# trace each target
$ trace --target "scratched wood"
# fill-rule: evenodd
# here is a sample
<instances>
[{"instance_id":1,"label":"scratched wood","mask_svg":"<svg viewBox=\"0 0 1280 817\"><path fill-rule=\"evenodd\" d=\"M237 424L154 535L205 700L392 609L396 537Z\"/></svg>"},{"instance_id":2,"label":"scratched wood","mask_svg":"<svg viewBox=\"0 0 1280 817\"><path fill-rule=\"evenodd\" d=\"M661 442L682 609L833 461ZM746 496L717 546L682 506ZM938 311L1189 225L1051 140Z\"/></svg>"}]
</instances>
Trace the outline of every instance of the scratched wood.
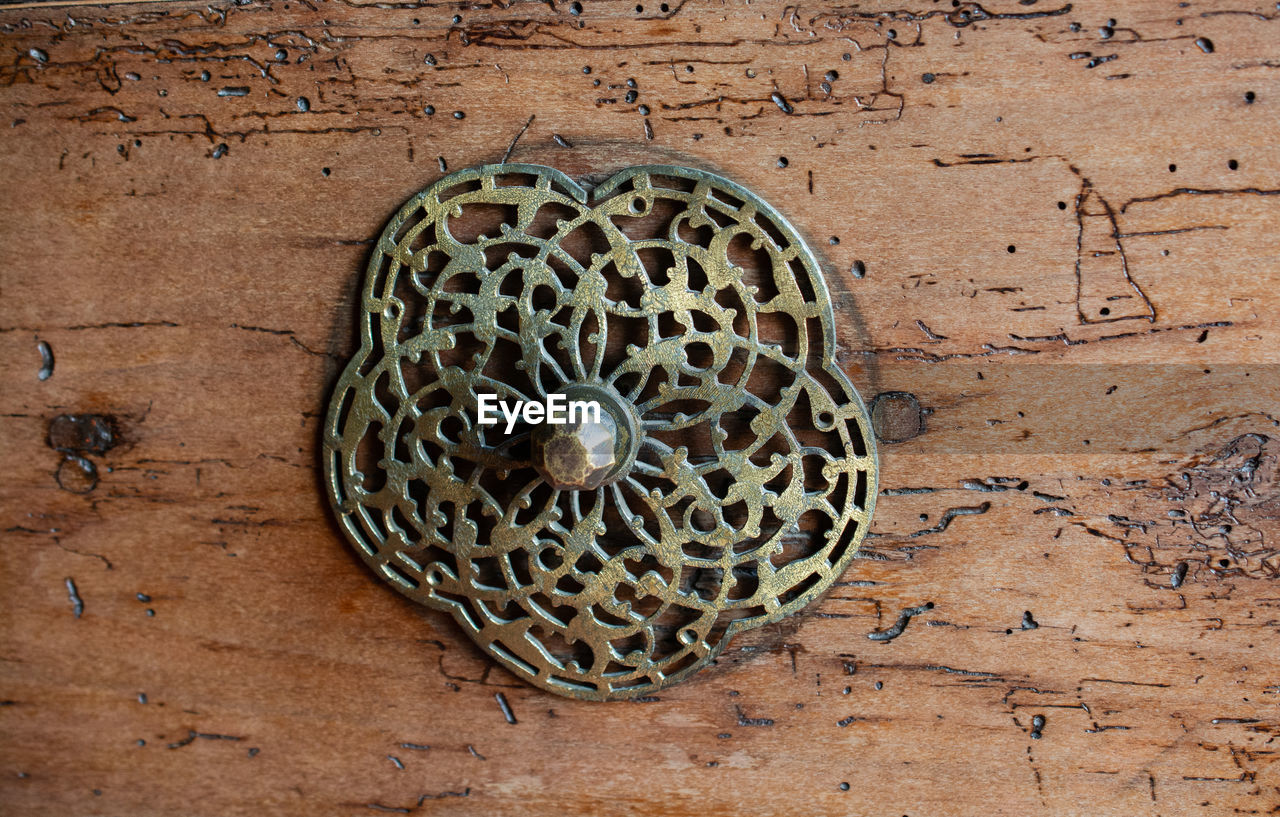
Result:
<instances>
[{"instance_id":1,"label":"scratched wood","mask_svg":"<svg viewBox=\"0 0 1280 817\"><path fill-rule=\"evenodd\" d=\"M596 2L399 3L215 2L9 7L0 12L0 246L0 599L0 810L7 814L578 814L1141 815L1272 813L1280 806L1277 754L1280 395L1280 12L1271 2L1023 2L823 5ZM580 704L530 689L491 665L443 615L413 607L369 574L342 541L319 492L318 421L338 369L353 348L354 299L370 241L402 201L445 171L503 159L549 164L590 181L633 163L673 162L711 169L751 186L791 219L819 253L839 313L840 362L877 410L883 491L863 558L806 614L736 641L715 668L641 703Z\"/></svg>"}]
</instances>

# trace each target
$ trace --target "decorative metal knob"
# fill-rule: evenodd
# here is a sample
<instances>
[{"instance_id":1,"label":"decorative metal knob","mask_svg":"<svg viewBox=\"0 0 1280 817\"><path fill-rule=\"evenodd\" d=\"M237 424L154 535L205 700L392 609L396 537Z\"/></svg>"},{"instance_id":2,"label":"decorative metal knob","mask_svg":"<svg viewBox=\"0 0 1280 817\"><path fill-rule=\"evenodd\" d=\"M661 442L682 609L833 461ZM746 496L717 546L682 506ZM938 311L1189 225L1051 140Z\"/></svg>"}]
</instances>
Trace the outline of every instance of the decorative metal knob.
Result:
<instances>
[{"instance_id":1,"label":"decorative metal knob","mask_svg":"<svg viewBox=\"0 0 1280 817\"><path fill-rule=\"evenodd\" d=\"M618 461L615 455L618 433L617 423L611 415L604 414L600 420L577 420L561 425L544 424L532 432L533 461L538 473L555 490L590 490L601 486L609 477L616 477Z\"/></svg>"},{"instance_id":2,"label":"decorative metal knob","mask_svg":"<svg viewBox=\"0 0 1280 817\"><path fill-rule=\"evenodd\" d=\"M574 417L561 424L546 422L535 427L531 434L533 465L544 480L555 490L592 490L615 481L622 476L634 461L638 449L637 422L634 411L613 390L603 386L575 384L561 391L570 405L577 403L600 407L595 415Z\"/></svg>"},{"instance_id":3,"label":"decorative metal knob","mask_svg":"<svg viewBox=\"0 0 1280 817\"><path fill-rule=\"evenodd\" d=\"M823 593L849 565L866 534L876 494L877 463L866 409L834 360L835 330L831 302L812 252L784 219L750 191L718 176L685 167L653 166L624 169L589 193L562 173L539 165L504 164L453 172L410 200L390 221L373 251L360 304L360 346L335 386L324 430L325 485L340 525L363 559L404 595L450 613L480 647L520 677L558 694L590 699L635 698L687 677L715 658L735 634L791 615ZM536 421L557 404L596 404L600 412L557 424ZM545 404L545 411L484 416L489 401Z\"/></svg>"}]
</instances>

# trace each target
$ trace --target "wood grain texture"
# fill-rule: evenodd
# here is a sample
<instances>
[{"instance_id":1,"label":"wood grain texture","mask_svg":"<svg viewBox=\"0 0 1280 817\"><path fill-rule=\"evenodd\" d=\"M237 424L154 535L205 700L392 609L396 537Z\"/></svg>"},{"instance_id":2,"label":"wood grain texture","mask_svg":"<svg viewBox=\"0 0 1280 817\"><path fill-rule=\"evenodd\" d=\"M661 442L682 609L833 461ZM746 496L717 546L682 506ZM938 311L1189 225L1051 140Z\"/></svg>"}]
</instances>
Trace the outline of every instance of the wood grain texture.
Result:
<instances>
[{"instance_id":1,"label":"wood grain texture","mask_svg":"<svg viewBox=\"0 0 1280 817\"><path fill-rule=\"evenodd\" d=\"M1088 815L1266 814L1280 809L1277 753L1280 392L1280 13L1273 3L929 3L849 6L630 2L441 4L223 1L1 10L0 429L0 810L7 814L643 814ZM631 163L673 162L706 168L747 184L785 213L819 252L840 317L841 362L896 442L882 445L882 494L864 555L825 600L783 625L738 640L713 669L648 701L578 704L531 689L490 664L443 615L415 608L361 567L332 524L317 483L319 419L338 369L354 347L355 298L369 243L398 205L445 170L503 159L549 164L590 182Z\"/></svg>"}]
</instances>

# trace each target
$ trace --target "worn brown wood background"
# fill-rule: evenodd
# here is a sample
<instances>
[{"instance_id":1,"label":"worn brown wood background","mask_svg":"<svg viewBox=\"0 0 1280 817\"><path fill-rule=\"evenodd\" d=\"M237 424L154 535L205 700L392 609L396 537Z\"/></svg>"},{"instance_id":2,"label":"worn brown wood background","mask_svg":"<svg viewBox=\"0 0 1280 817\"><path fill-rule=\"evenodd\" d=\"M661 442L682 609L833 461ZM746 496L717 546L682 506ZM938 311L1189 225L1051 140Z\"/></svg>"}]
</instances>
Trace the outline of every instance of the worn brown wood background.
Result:
<instances>
[{"instance_id":1,"label":"worn brown wood background","mask_svg":"<svg viewBox=\"0 0 1280 817\"><path fill-rule=\"evenodd\" d=\"M1278 420L1280 330L1280 12L1272 2L1036 2L857 4L586 2L211 2L11 7L0 12L0 622L0 811L10 815L625 814L1088 815L1265 814L1280 810ZM736 642L717 666L649 701L600 705L556 699L492 667L443 615L416 608L367 573L336 532L318 487L318 415L353 340L354 298L370 240L402 201L442 173L508 156L591 177L634 163L681 162L744 181L788 215L821 255L839 313L842 364L868 399L881 393L882 446L883 492L864 558L807 614ZM100 415L113 439L79 439L58 415ZM896 638L869 640L924 603ZM42 380L41 342L55 362Z\"/></svg>"}]
</instances>

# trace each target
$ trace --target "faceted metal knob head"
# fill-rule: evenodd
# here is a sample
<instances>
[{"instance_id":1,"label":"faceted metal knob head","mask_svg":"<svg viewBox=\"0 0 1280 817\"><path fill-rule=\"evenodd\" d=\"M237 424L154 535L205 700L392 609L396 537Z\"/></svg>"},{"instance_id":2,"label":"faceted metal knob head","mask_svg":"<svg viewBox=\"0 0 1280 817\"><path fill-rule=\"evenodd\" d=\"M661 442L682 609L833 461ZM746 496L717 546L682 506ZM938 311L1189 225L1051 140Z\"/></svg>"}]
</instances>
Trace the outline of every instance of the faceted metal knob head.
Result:
<instances>
[{"instance_id":1,"label":"faceted metal knob head","mask_svg":"<svg viewBox=\"0 0 1280 817\"><path fill-rule=\"evenodd\" d=\"M634 414L614 390L598 385L573 384L562 390L570 406L578 405L586 409L571 416L572 422L561 424L544 423L535 427L531 435L532 461L539 475L555 490L592 490L615 481L624 474L635 457L636 439Z\"/></svg>"},{"instance_id":2,"label":"faceted metal knob head","mask_svg":"<svg viewBox=\"0 0 1280 817\"><path fill-rule=\"evenodd\" d=\"M544 424L537 427L532 436L532 451L535 468L547 483L557 490L591 490L603 485L617 464L615 453L618 428L612 416L602 410L598 421L589 419L561 425Z\"/></svg>"}]
</instances>

